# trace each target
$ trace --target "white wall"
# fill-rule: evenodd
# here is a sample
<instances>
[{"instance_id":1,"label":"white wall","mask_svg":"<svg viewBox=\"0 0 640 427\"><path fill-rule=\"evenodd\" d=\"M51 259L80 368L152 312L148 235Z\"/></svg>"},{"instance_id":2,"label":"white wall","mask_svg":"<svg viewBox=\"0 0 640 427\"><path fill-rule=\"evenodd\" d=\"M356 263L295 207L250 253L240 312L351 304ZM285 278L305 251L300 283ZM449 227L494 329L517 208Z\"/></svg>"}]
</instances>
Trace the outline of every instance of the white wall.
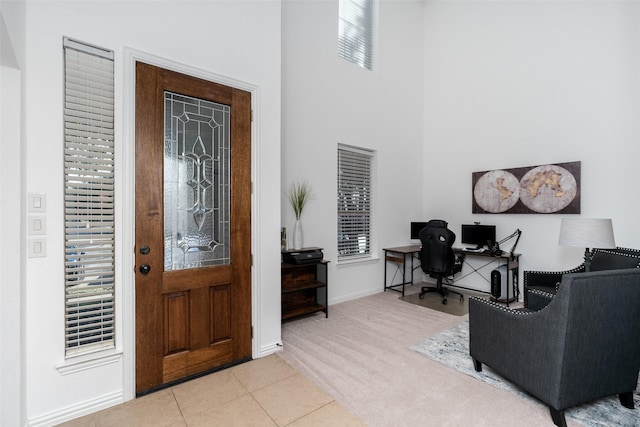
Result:
<instances>
[{"instance_id":1,"label":"white wall","mask_svg":"<svg viewBox=\"0 0 640 427\"><path fill-rule=\"evenodd\" d=\"M25 414L24 393L24 365L21 358L24 341L20 325L24 311L21 285L23 265L21 258L23 243L21 239L23 208L23 185L20 177L24 174L23 137L21 130L21 115L24 106L21 100L23 87L22 71L24 66L25 22L25 8L23 2L0 2L0 214L0 397L0 425L21 425Z\"/></svg>"},{"instance_id":2,"label":"white wall","mask_svg":"<svg viewBox=\"0 0 640 427\"><path fill-rule=\"evenodd\" d=\"M336 201L337 143L376 150L377 170L374 194L374 256L382 257L382 247L406 244L409 238L409 222L422 219L422 67L422 9L417 1L381 1L379 9L379 42L375 51L375 69L372 73L340 58L337 54L338 20L338 1L283 1L283 39L282 189L285 193L293 179L309 179L314 195L302 215L305 246L319 246L324 248L325 259L329 259L329 303L382 291L383 265L381 258L371 262L337 266L337 226ZM288 228L290 242L295 218L287 199L282 197L282 225Z\"/></svg>"},{"instance_id":3,"label":"white wall","mask_svg":"<svg viewBox=\"0 0 640 427\"><path fill-rule=\"evenodd\" d=\"M475 171L582 160L582 216L613 218L618 245L640 248L640 231L635 218L640 203L634 174L640 149L640 3L634 2L429 2L382 0L379 13L380 34L375 72L367 72L337 57L337 1L283 1L266 1L156 2L27 2L25 39L23 20L6 20L21 71L10 70L11 82L21 81L28 88L19 101L24 112L18 136L26 142L20 152L28 161L22 172L22 204L27 192L47 193L48 257L20 260L26 273L19 277L2 275L2 303L23 292L26 319L19 328L26 345L21 362L28 375L20 402L29 425L49 425L125 399L132 380L125 363L131 352L122 336L132 336L133 324L120 322L119 347L125 352L106 365L62 376L56 366L63 363L62 304L62 36L68 36L115 50L117 91L124 99L130 73L124 64L126 47L258 86L255 199L260 209L254 216L254 280L260 297L254 303L257 355L267 354L280 339L278 236L280 225L293 229L293 213L282 195L294 178L309 178L315 195L303 215L306 245L322 246L330 263L330 303L381 291L383 260L338 267L336 260L336 149L338 142L373 149L378 153L375 198L374 254L381 256L383 247L408 244L409 221L444 217L456 231L463 222L497 223L499 238L522 228L523 268L565 268L580 263L581 249L558 247L559 215L471 215L471 173ZM126 107L120 99L117 105L117 127L122 150L128 148ZM0 156L16 152L5 145L7 104L3 79L2 116L3 123ZM17 381L2 370L2 396ZM2 366L8 345L21 345L2 332ZM6 222L3 209L1 254L14 249L4 238ZM19 229L24 219L13 216L8 223ZM122 286L132 286L132 279L124 274ZM3 18L12 9L2 2ZM1 186L3 208L7 186ZM123 185L133 192L132 181Z\"/></svg>"},{"instance_id":4,"label":"white wall","mask_svg":"<svg viewBox=\"0 0 640 427\"><path fill-rule=\"evenodd\" d=\"M279 278L280 172L280 31L281 9L279 1L221 1L199 2L159 1L129 2L98 1L86 2L27 2L25 128L27 165L25 191L43 193L47 195L47 257L26 259L26 322L24 332L26 337L27 395L27 417L30 425L49 425L132 397L133 375L131 368L134 328L132 315L126 311L134 302L126 300L133 287L131 247L121 247L117 289L123 299L118 304L118 353L101 360L105 364L98 366L91 361L73 367L64 359L63 314L63 177L62 98L63 70L62 37L67 36L115 51L116 89L116 149L126 158L117 171L121 191L118 195L121 243L132 236L132 204L126 203L134 189L132 180L123 182L121 178L134 177L125 169L132 164L131 113L132 64L126 60L130 49L175 62L194 69L227 77L256 87L254 107L255 149L253 163L255 211L253 217L254 283L254 356L261 356L275 350L280 339Z\"/></svg>"},{"instance_id":5,"label":"white wall","mask_svg":"<svg viewBox=\"0 0 640 427\"><path fill-rule=\"evenodd\" d=\"M471 172L573 161L582 161L581 216L612 218L617 245L640 249L640 230L637 213L640 208L640 197L636 187L640 152L640 2L600 2L474 2L428 2L424 10L425 109L423 118L425 138L424 163L431 163L434 157L442 158L440 166L426 169L424 179L424 211L427 217L447 218L453 230L459 232L461 224L476 221L497 226L499 240L520 228L523 232L517 251L522 252L521 269L543 270L575 267L581 262L584 249L558 246L558 236L561 214L471 214Z\"/></svg>"},{"instance_id":6,"label":"white wall","mask_svg":"<svg viewBox=\"0 0 640 427\"><path fill-rule=\"evenodd\" d=\"M20 149L20 98L21 78L19 70L11 67L0 66L0 116L3 122L0 128L0 199L2 203L0 207L0 239L3 243L0 247L0 281L3 285L0 289L0 335L2 339L0 346L0 399L3 403L0 409L0 425L19 424L20 410L20 399L22 387L21 340L20 328L16 328L20 323L22 311L20 289L21 249L21 190L20 181L15 178L21 174ZM13 282L14 286L4 286Z\"/></svg>"}]
</instances>

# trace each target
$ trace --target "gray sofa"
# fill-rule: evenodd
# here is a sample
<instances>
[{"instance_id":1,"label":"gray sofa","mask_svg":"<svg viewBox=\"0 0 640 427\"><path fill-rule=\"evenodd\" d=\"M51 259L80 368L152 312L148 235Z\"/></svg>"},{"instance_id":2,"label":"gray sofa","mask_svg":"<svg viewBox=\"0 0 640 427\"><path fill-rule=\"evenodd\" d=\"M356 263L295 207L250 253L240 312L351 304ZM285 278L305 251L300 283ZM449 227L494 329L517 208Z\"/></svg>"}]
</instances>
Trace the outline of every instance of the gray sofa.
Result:
<instances>
[{"instance_id":1,"label":"gray sofa","mask_svg":"<svg viewBox=\"0 0 640 427\"><path fill-rule=\"evenodd\" d=\"M563 271L524 271L523 275L524 295L524 306L533 310L538 310L547 305L556 294L558 286L564 274L578 273L586 270L583 262L582 264L572 269ZM590 271L597 271L632 268L640 268L640 250L627 248L618 248L612 249L593 249L591 252L592 258Z\"/></svg>"},{"instance_id":2,"label":"gray sofa","mask_svg":"<svg viewBox=\"0 0 640 427\"><path fill-rule=\"evenodd\" d=\"M539 311L510 309L490 301L473 297L469 301L469 346L475 369L480 372L484 363L501 376L548 405L554 424L566 427L565 409L618 394L620 401L626 408L633 408L633 392L636 388L640 366L640 268L583 273L564 274L557 294L547 306Z\"/></svg>"}]
</instances>

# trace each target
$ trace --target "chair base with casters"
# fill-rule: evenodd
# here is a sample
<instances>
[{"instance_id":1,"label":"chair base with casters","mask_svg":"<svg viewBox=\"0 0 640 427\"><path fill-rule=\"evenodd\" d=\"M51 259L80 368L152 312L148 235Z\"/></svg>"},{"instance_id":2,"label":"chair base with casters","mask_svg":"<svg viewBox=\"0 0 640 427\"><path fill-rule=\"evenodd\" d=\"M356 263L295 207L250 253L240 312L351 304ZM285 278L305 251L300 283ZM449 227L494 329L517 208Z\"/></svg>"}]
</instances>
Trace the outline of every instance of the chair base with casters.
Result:
<instances>
[{"instance_id":1,"label":"chair base with casters","mask_svg":"<svg viewBox=\"0 0 640 427\"><path fill-rule=\"evenodd\" d=\"M443 278L439 276L436 286L426 286L422 287L418 297L423 300L426 293L434 292L439 293L442 297L442 304L447 304L447 298L448 294L455 294L459 295L461 301L465 300L464 299L464 295L457 291L448 289L442 285Z\"/></svg>"}]
</instances>

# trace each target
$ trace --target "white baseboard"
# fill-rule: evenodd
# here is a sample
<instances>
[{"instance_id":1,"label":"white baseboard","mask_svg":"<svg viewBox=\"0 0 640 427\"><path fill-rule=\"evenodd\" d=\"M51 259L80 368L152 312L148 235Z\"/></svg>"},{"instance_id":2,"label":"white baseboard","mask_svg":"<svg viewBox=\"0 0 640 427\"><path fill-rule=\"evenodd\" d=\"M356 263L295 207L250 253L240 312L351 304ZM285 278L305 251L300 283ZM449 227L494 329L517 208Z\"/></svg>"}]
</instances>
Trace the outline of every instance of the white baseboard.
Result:
<instances>
[{"instance_id":1,"label":"white baseboard","mask_svg":"<svg viewBox=\"0 0 640 427\"><path fill-rule=\"evenodd\" d=\"M340 303L372 295L377 294L383 291L379 289L374 289L372 290L368 290L343 296L339 298L331 299L329 302L329 306Z\"/></svg>"},{"instance_id":2,"label":"white baseboard","mask_svg":"<svg viewBox=\"0 0 640 427\"><path fill-rule=\"evenodd\" d=\"M48 427L57 425L63 422L69 421L76 418L93 413L124 402L123 397L123 391L120 390L115 392L65 408L40 416L28 420L27 426L32 427Z\"/></svg>"},{"instance_id":3,"label":"white baseboard","mask_svg":"<svg viewBox=\"0 0 640 427\"><path fill-rule=\"evenodd\" d=\"M277 342L261 347L261 348L258 355L258 358L265 357L282 350L283 348L282 342Z\"/></svg>"}]
</instances>

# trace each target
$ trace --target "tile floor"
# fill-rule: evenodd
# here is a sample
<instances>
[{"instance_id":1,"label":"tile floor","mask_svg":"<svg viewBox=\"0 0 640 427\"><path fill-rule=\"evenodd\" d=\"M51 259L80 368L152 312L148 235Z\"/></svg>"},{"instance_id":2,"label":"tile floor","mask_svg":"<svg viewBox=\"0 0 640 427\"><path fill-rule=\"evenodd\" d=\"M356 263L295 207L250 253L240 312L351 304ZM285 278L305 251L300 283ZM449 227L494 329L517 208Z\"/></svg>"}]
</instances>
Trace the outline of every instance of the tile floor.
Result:
<instances>
[{"instance_id":1,"label":"tile floor","mask_svg":"<svg viewBox=\"0 0 640 427\"><path fill-rule=\"evenodd\" d=\"M365 426L362 422L351 414L331 397L276 355L272 355L186 382L62 424L66 427L143 426L191 427L208 426L355 426Z\"/></svg>"}]
</instances>

